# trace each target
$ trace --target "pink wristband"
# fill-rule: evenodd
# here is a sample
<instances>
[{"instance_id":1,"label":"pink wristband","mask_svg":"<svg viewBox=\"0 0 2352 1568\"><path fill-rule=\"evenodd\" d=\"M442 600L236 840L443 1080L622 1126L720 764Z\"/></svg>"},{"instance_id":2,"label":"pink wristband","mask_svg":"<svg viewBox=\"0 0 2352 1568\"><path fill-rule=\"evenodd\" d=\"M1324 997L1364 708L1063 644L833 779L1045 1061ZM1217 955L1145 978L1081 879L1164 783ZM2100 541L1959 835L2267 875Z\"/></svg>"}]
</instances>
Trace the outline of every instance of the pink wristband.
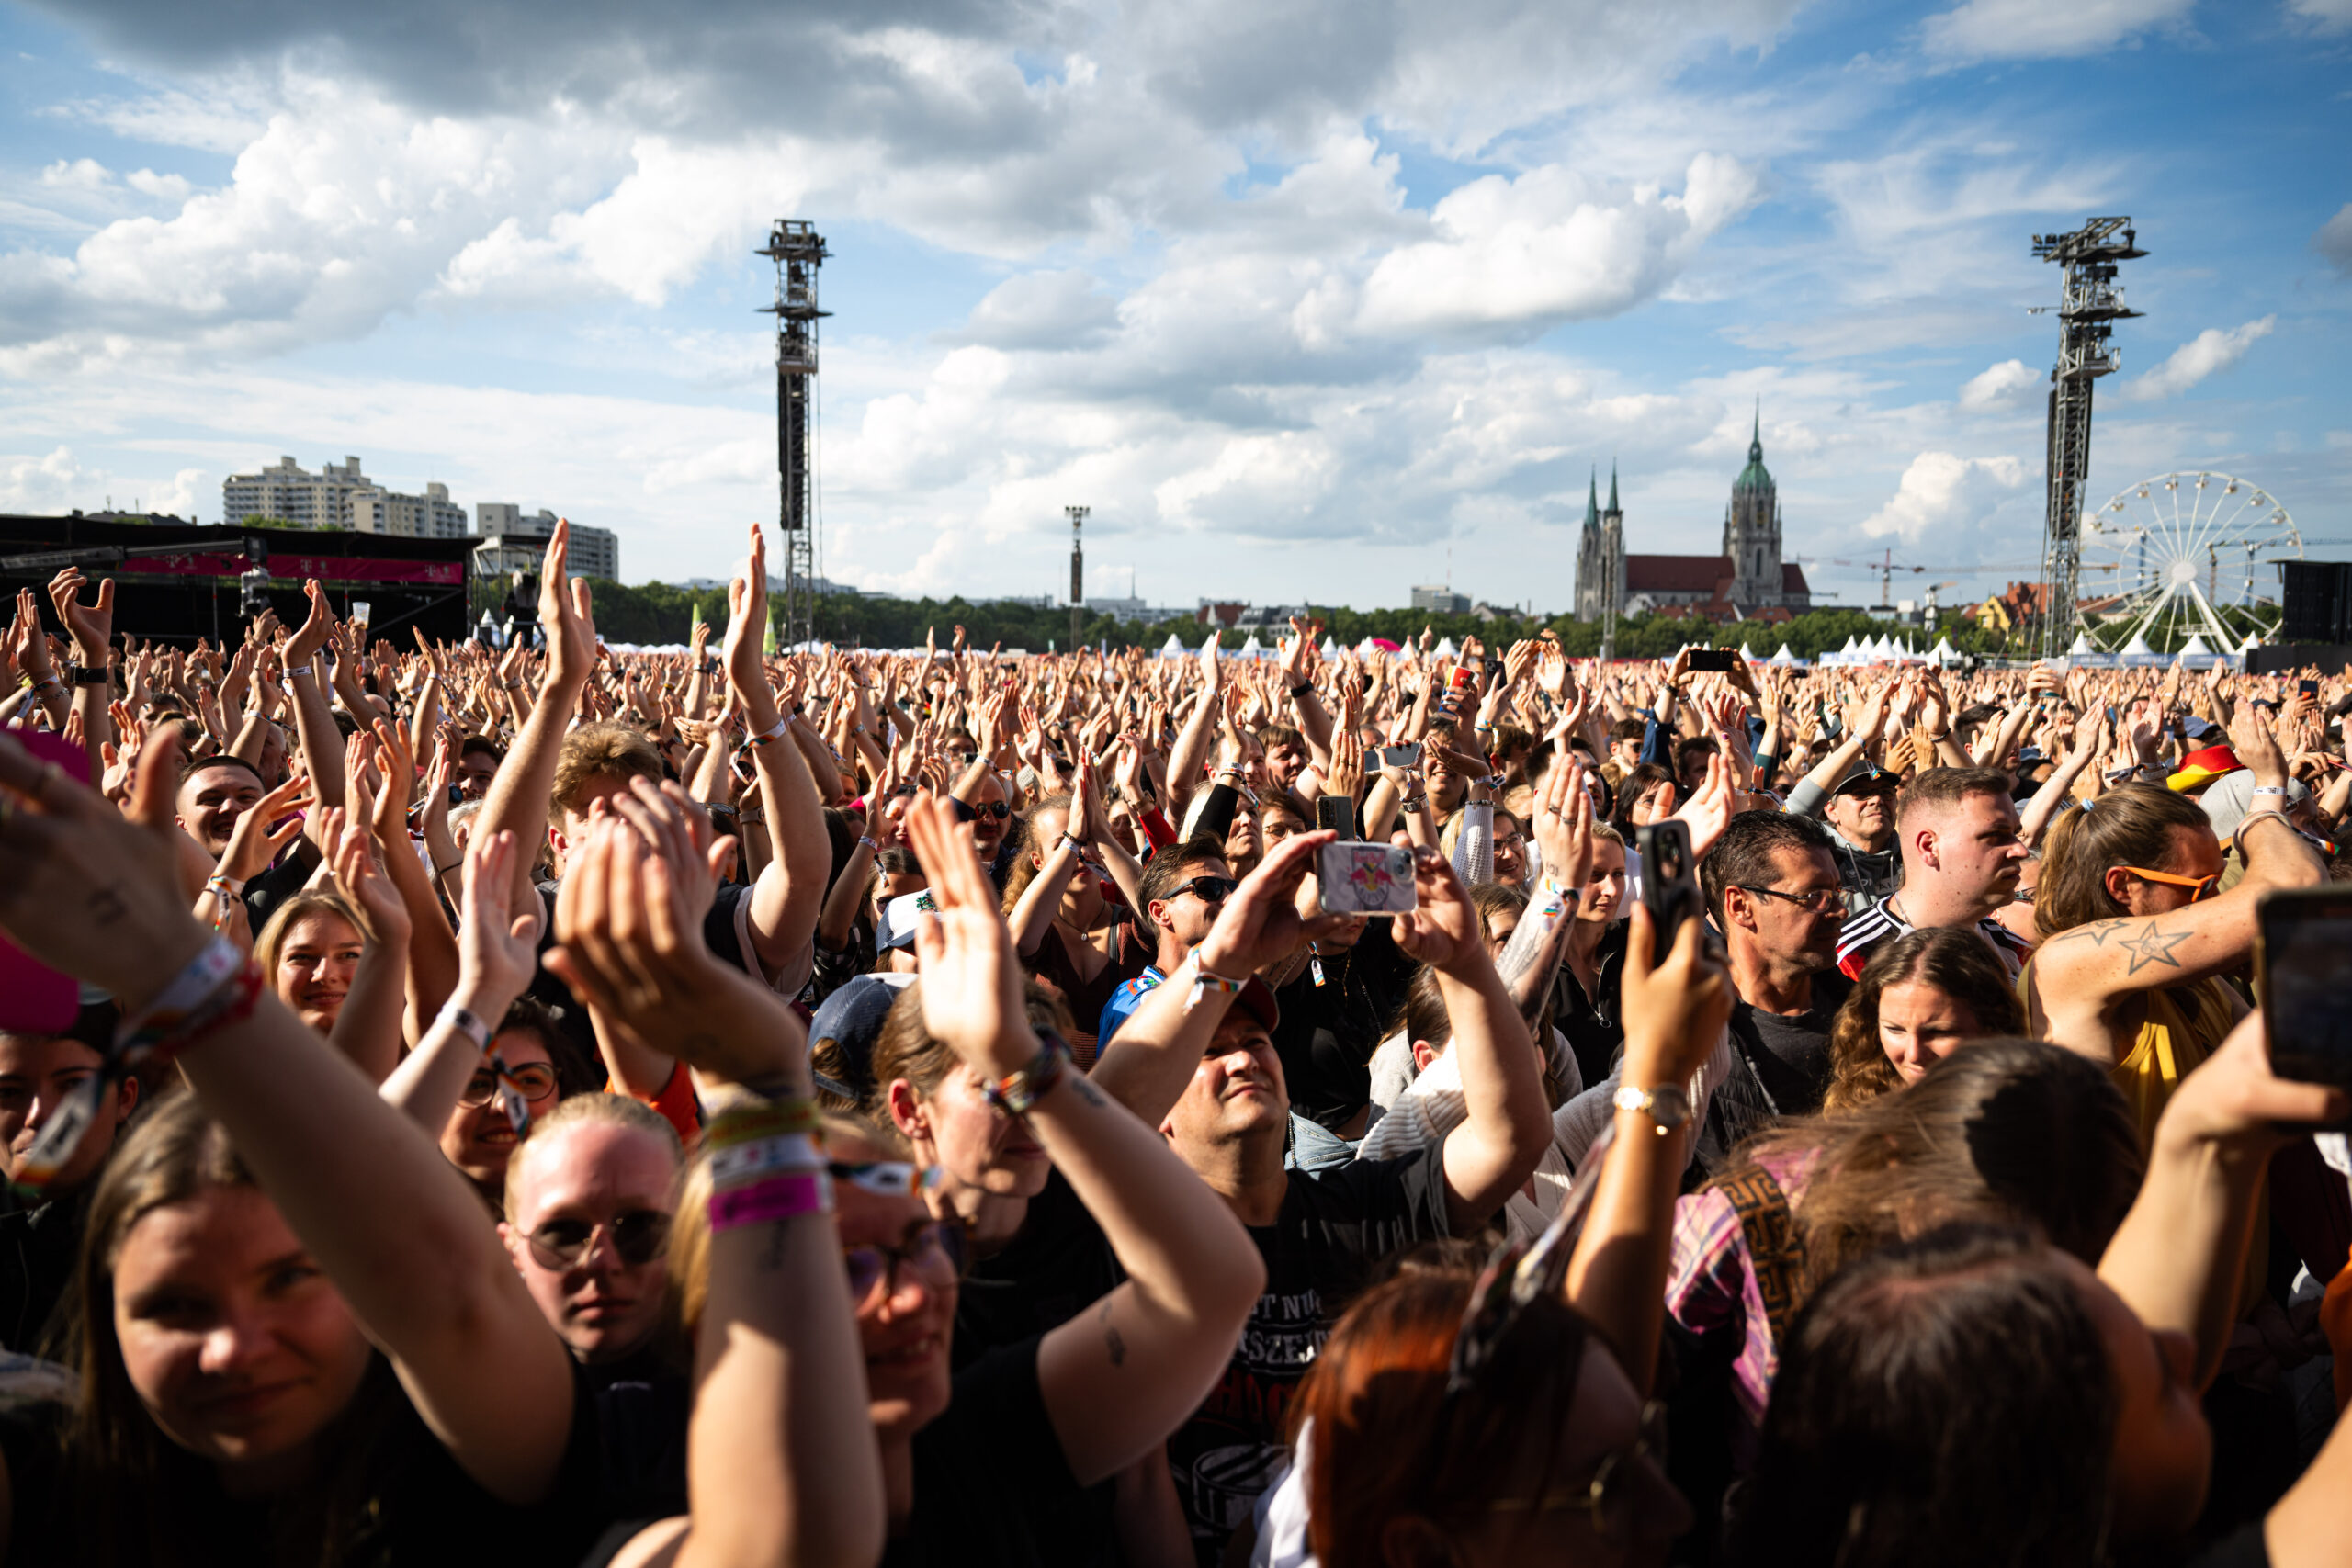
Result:
<instances>
[{"instance_id":1,"label":"pink wristband","mask_svg":"<svg viewBox=\"0 0 2352 1568\"><path fill-rule=\"evenodd\" d=\"M777 1176L745 1188L714 1193L708 1207L708 1226L713 1235L741 1225L774 1222L809 1214L830 1213L833 1207L831 1179L826 1172Z\"/></svg>"}]
</instances>

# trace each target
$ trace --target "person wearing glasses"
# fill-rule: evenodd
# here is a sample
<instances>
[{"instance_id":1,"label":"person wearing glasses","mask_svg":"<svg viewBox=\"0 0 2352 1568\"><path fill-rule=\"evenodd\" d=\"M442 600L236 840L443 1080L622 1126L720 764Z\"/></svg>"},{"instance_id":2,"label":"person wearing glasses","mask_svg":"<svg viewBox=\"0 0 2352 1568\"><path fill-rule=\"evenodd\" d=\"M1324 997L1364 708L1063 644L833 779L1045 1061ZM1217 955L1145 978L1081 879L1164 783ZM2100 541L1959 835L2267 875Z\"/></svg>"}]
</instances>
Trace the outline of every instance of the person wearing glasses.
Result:
<instances>
[{"instance_id":1,"label":"person wearing glasses","mask_svg":"<svg viewBox=\"0 0 2352 1568\"><path fill-rule=\"evenodd\" d=\"M474 1185L493 1214L503 1214L510 1161L534 1122L553 1111L563 1095L589 1089L586 1069L545 1005L526 994L509 1007L491 1042L492 1051L472 1071L437 1131L443 1155ZM514 1112L520 1107L523 1122L518 1128Z\"/></svg>"},{"instance_id":2,"label":"person wearing glasses","mask_svg":"<svg viewBox=\"0 0 2352 1568\"><path fill-rule=\"evenodd\" d=\"M683 1154L677 1132L658 1111L625 1095L592 1092L572 1095L531 1123L526 1140L507 1162L501 1239L535 1303L573 1355L599 1404L618 1483L634 1494L618 1512L671 1514L685 1508L685 1442L693 1392L687 1369L671 1341L666 1244L675 1209Z\"/></svg>"},{"instance_id":3,"label":"person wearing glasses","mask_svg":"<svg viewBox=\"0 0 2352 1568\"><path fill-rule=\"evenodd\" d=\"M1995 769L1938 767L1925 770L1903 785L1895 807L1895 837L1903 869L1899 889L1871 901L1846 921L1838 942L1839 968L1850 978L1859 978L1874 951L1895 938L1919 929L1973 929L1988 942L2013 976L2020 970L2032 947L1992 916L2011 902L2028 856L2007 773Z\"/></svg>"},{"instance_id":4,"label":"person wearing glasses","mask_svg":"<svg viewBox=\"0 0 2352 1568\"><path fill-rule=\"evenodd\" d=\"M1150 990L1164 982L1209 931L1227 895L1238 886L1225 860L1223 838L1202 835L1155 854L1146 865L1137 889L1144 913L1158 939L1153 960L1133 979L1122 983L1102 1009L1096 1029L1097 1052L1109 1042Z\"/></svg>"},{"instance_id":5,"label":"person wearing glasses","mask_svg":"<svg viewBox=\"0 0 2352 1568\"><path fill-rule=\"evenodd\" d=\"M1826 830L1811 818L1761 809L1735 814L1699 865L1702 893L1725 942L1729 969L1737 998L1728 1025L1734 1069L1710 1097L1696 1153L1709 1173L1720 1172L1743 1139L1781 1119L1818 1111L1832 1073L1829 1039L1834 1020L1852 985L1836 967L1838 939L1845 916L1844 890Z\"/></svg>"},{"instance_id":6,"label":"person wearing glasses","mask_svg":"<svg viewBox=\"0 0 2352 1568\"><path fill-rule=\"evenodd\" d=\"M2193 797L2152 784L2130 784L2105 792L2087 808L2065 813L2051 831L2038 888L2036 916L2042 941L2019 981L2033 1031L2109 1067L2147 1135L2179 1081L2210 1055L2246 1008L2222 976L2239 971L2253 955L2256 902L2270 889L2311 886L2325 878L2324 863L2285 815L2288 774L2278 744L2249 703L2232 731L2235 752L2253 776L2252 808L2234 828L2233 842L2245 860L2245 874L2226 894L2214 891L2224 869L2223 850L2201 805ZM2255 1252L2263 1252L2264 1230L2256 1227Z\"/></svg>"}]
</instances>

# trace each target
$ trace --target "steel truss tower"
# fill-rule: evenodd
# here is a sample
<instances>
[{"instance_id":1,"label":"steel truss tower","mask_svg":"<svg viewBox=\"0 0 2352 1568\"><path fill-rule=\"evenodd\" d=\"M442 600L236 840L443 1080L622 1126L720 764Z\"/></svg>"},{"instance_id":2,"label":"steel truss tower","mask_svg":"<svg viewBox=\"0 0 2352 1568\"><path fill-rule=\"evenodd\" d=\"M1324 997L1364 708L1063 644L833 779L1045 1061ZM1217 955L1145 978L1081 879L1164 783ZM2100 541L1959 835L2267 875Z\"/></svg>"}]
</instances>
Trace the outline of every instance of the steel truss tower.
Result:
<instances>
[{"instance_id":1,"label":"steel truss tower","mask_svg":"<svg viewBox=\"0 0 2352 1568\"><path fill-rule=\"evenodd\" d=\"M2069 233L2032 236L2033 255L2062 264L2061 342L2049 397L2043 610L2040 652L2046 659L2064 655L2074 641L2079 593L2080 528L2088 465L2095 380L2118 369L2120 356L2109 343L2113 321L2143 314L2125 308L2117 276L2120 262L2143 256L2127 216L2089 219L2082 229Z\"/></svg>"},{"instance_id":2,"label":"steel truss tower","mask_svg":"<svg viewBox=\"0 0 2352 1568\"><path fill-rule=\"evenodd\" d=\"M1074 655L1078 650L1083 628L1084 609L1083 599L1083 560L1080 536L1083 523L1091 513L1091 506L1069 505L1064 508L1072 528L1069 601L1070 615L1070 652Z\"/></svg>"},{"instance_id":3,"label":"steel truss tower","mask_svg":"<svg viewBox=\"0 0 2352 1568\"><path fill-rule=\"evenodd\" d=\"M819 321L831 313L818 308L818 271L829 253L825 242L806 220L777 220L761 254L775 261L776 275L775 302L761 310L778 316L776 353L781 538L785 587L775 615L780 646L811 641L816 634L816 590L820 561L820 506L812 465L816 420L813 380L819 369Z\"/></svg>"}]
</instances>

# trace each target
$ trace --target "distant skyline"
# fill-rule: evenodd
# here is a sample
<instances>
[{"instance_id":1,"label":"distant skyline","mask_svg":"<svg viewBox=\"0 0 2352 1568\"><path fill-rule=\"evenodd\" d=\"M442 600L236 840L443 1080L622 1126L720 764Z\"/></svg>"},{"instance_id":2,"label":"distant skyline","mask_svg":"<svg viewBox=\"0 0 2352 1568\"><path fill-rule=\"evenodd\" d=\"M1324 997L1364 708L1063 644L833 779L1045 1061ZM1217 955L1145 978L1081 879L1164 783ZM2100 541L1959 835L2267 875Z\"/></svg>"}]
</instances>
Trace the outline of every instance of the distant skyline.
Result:
<instances>
[{"instance_id":1,"label":"distant skyline","mask_svg":"<svg viewBox=\"0 0 2352 1568\"><path fill-rule=\"evenodd\" d=\"M922 0L858 10L735 0L651 12L619 0L392 0L367 10L275 0L222 9L139 0L0 0L0 512L142 505L219 521L222 479L291 454L307 468L356 453L388 488L541 506L616 532L631 579L720 577L776 506L768 263L752 254L775 217L810 219L830 242L820 394L825 577L901 594L1057 595L1067 586L1067 503L1086 503L1090 589L1171 604L1204 598L1401 606L1416 583L1566 610L1589 477L1617 466L1631 550L1713 550L1757 401L1792 556L1827 604L1875 602L1871 559L2018 569L1960 578L1948 604L2030 575L2041 523L2042 414L2059 273L2029 254L2029 235L2128 212L2149 255L2127 267L2122 372L2101 384L2089 490L2094 502L2152 473L2212 468L2266 486L2312 540L2352 536L2352 0L1958 0L1894 8L1854 0L1573 0L1550 4L1216 0L1160 6Z\"/></svg>"}]
</instances>

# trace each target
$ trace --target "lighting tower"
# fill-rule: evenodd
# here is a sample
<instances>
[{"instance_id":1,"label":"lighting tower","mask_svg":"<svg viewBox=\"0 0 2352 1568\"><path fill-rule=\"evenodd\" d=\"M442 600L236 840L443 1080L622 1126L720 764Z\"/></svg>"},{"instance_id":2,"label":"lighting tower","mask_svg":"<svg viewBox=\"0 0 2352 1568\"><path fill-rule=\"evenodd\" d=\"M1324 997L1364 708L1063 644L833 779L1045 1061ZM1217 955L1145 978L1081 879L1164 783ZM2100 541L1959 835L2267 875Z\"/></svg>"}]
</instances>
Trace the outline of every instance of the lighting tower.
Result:
<instances>
[{"instance_id":1,"label":"lighting tower","mask_svg":"<svg viewBox=\"0 0 2352 1568\"><path fill-rule=\"evenodd\" d=\"M818 308L818 271L829 253L825 242L807 220L776 220L765 248L756 253L773 259L776 269L775 302L761 310L778 316L776 351L781 540L786 581L777 615L780 643L790 646L814 639L817 584L820 558L820 505L812 467L816 417L813 380L819 369L817 321L831 313Z\"/></svg>"},{"instance_id":2,"label":"lighting tower","mask_svg":"<svg viewBox=\"0 0 2352 1568\"><path fill-rule=\"evenodd\" d=\"M1080 536L1083 522L1091 513L1091 508L1083 505L1071 505L1064 507L1072 527L1072 544L1069 594L1071 653L1076 654L1082 634L1083 612L1083 559Z\"/></svg>"},{"instance_id":3,"label":"lighting tower","mask_svg":"<svg viewBox=\"0 0 2352 1568\"><path fill-rule=\"evenodd\" d=\"M2129 217L2091 218L2078 231L2032 236L2033 255L2062 264L2061 343L2049 397L2044 572L2046 592L2040 652L2045 658L2062 656L2071 645L2075 632L2083 487L2087 476L2095 380L2119 368L2120 355L2109 343L2113 321L2143 314L2124 307L2118 264L2142 256Z\"/></svg>"}]
</instances>

